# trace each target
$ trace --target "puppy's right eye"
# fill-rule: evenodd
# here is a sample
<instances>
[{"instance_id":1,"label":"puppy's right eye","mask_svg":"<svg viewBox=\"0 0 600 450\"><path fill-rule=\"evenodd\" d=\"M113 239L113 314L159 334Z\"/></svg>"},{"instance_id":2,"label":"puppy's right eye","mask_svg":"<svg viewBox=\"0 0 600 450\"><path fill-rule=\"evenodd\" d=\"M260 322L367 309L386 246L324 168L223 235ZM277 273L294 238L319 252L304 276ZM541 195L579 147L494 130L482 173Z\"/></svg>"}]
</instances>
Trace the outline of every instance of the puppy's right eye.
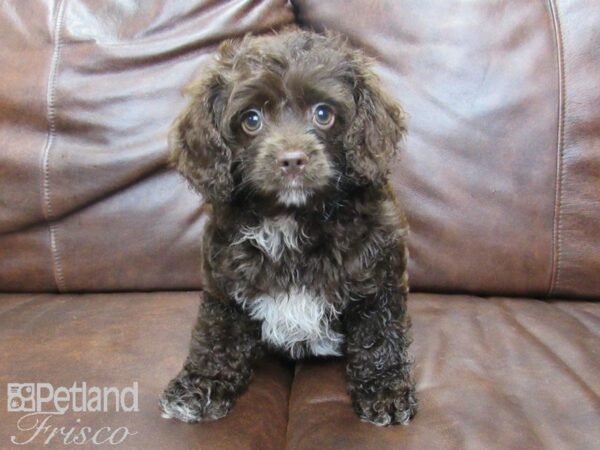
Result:
<instances>
[{"instance_id":1,"label":"puppy's right eye","mask_svg":"<svg viewBox=\"0 0 600 450\"><path fill-rule=\"evenodd\" d=\"M313 123L320 128L324 130L331 128L334 123L335 119L335 115L331 107L324 103L319 103L313 107Z\"/></svg>"},{"instance_id":2,"label":"puppy's right eye","mask_svg":"<svg viewBox=\"0 0 600 450\"><path fill-rule=\"evenodd\" d=\"M259 132L262 127L262 117L261 112L255 109L251 109L243 113L241 120L241 124L244 131L245 132L250 135L255 135Z\"/></svg>"}]
</instances>

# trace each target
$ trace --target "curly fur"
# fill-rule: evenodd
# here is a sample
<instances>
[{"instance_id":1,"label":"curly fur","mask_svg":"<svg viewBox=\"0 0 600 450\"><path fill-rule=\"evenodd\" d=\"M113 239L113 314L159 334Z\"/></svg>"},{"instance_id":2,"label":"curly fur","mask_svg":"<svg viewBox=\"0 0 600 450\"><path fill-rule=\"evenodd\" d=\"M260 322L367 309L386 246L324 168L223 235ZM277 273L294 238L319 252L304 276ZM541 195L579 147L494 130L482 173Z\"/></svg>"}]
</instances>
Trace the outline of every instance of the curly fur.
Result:
<instances>
[{"instance_id":1,"label":"curly fur","mask_svg":"<svg viewBox=\"0 0 600 450\"><path fill-rule=\"evenodd\" d=\"M364 54L351 48L338 36L291 29L275 35L247 38L222 44L214 66L189 89L190 103L175 122L170 138L173 164L213 208L203 239L204 296L193 333L189 355L181 372L170 382L160 400L163 415L188 422L215 419L226 415L250 381L253 363L266 347L293 358L345 354L347 361L348 388L354 409L361 418L378 425L405 424L416 414L416 403L408 353L410 321L405 307L408 290L405 218L388 183L389 164L405 131L402 109L384 93ZM275 161L281 152L301 149L309 158L300 180L289 180ZM311 122L312 106L323 101L335 112L335 124L325 131ZM246 134L239 124L249 107L261 111L265 126L254 136Z\"/></svg>"}]
</instances>

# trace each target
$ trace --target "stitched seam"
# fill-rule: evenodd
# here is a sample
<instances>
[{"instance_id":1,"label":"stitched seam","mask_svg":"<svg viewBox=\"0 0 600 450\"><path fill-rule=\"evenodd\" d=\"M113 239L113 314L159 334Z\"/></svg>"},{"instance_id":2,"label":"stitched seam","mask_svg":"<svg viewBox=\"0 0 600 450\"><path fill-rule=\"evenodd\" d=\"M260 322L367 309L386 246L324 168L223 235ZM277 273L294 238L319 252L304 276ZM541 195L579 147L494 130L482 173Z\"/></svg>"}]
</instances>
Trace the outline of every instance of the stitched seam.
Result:
<instances>
[{"instance_id":1,"label":"stitched seam","mask_svg":"<svg viewBox=\"0 0 600 450\"><path fill-rule=\"evenodd\" d=\"M549 4L554 31L556 44L559 85L558 113L557 152L554 216L553 222L552 265L550 281L548 289L547 296L552 296L559 285L561 272L562 242L562 223L561 218L562 190L564 175L563 153L564 151L564 123L566 98L565 85L564 52L564 40L555 0L549 0Z\"/></svg>"},{"instance_id":2,"label":"stitched seam","mask_svg":"<svg viewBox=\"0 0 600 450\"><path fill-rule=\"evenodd\" d=\"M63 271L62 261L57 242L57 225L54 221L54 216L52 208L50 179L49 160L50 150L54 141L56 133L56 113L55 102L56 76L62 47L61 32L64 10L64 0L59 3L55 25L53 31L54 46L51 63L46 96L47 104L48 129L47 138L42 153L42 191L43 195L42 206L44 217L48 225L50 238L50 246L53 263L53 272L56 286L59 292L64 292L66 288Z\"/></svg>"}]
</instances>

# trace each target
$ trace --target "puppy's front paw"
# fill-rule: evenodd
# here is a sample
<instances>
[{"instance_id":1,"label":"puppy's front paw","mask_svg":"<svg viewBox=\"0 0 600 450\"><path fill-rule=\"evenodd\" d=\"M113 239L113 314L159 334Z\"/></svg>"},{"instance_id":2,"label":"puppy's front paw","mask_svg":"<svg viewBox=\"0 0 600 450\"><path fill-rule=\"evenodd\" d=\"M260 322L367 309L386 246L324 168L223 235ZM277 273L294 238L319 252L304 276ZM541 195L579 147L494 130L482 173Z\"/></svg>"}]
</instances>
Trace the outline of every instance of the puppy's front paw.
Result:
<instances>
[{"instance_id":1,"label":"puppy's front paw","mask_svg":"<svg viewBox=\"0 0 600 450\"><path fill-rule=\"evenodd\" d=\"M379 392L374 392L368 389L352 390L351 394L353 407L360 418L364 420L379 426L397 425L398 424L407 425L417 412L417 403L413 386L405 386L398 389L381 388Z\"/></svg>"},{"instance_id":2,"label":"puppy's front paw","mask_svg":"<svg viewBox=\"0 0 600 450\"><path fill-rule=\"evenodd\" d=\"M214 420L227 416L235 401L235 396L231 394L223 383L215 380L211 380L186 372L171 380L160 398L160 409L164 418L175 418L184 422L191 423L208 420Z\"/></svg>"}]
</instances>

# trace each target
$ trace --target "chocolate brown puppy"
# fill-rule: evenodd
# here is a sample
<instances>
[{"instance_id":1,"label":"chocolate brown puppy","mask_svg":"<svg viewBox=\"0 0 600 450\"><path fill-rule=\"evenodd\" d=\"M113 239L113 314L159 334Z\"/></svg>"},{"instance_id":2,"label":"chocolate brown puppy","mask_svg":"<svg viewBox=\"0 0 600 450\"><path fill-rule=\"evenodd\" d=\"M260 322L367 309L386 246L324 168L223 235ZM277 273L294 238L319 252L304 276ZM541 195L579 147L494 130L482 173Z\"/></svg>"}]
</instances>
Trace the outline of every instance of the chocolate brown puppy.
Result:
<instances>
[{"instance_id":1,"label":"chocolate brown puppy","mask_svg":"<svg viewBox=\"0 0 600 450\"><path fill-rule=\"evenodd\" d=\"M163 416L191 422L225 417L251 380L253 363L267 348L297 359L312 356L345 356L348 387L354 409L361 418L378 425L407 424L417 409L408 353L410 321L406 309L408 286L405 218L387 181L390 163L405 132L402 109L383 90L362 53L349 47L339 36L290 29L277 34L223 43L213 67L189 89L190 102L174 125L171 135L172 162L213 208L203 239L203 264L204 296L192 335L189 354L180 373L169 383L160 400Z\"/></svg>"}]
</instances>

